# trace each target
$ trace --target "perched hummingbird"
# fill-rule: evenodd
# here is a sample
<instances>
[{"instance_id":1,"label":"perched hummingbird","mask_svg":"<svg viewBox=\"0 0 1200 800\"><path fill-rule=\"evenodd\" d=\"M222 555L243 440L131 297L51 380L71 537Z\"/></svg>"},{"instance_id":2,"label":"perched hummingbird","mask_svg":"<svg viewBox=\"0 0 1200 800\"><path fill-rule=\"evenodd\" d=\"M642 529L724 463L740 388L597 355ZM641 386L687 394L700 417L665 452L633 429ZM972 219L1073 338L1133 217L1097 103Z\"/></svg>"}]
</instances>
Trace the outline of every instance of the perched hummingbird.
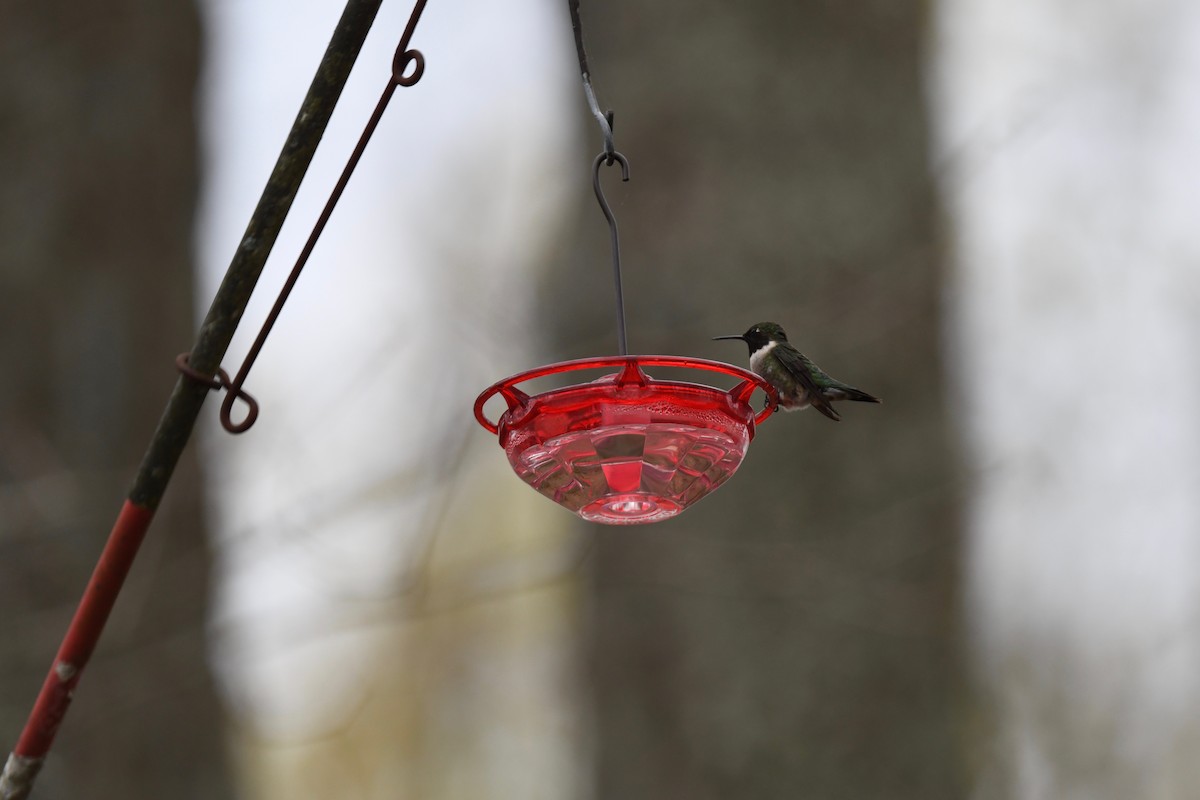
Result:
<instances>
[{"instance_id":1,"label":"perched hummingbird","mask_svg":"<svg viewBox=\"0 0 1200 800\"><path fill-rule=\"evenodd\" d=\"M772 322L762 322L753 326L742 335L714 336L714 340L738 339L744 341L750 350L750 369L764 378L778 390L780 407L788 411L801 409L811 405L828 418L838 422L841 418L832 406L832 400L848 400L877 403L881 402L878 398L832 378L789 343L782 327Z\"/></svg>"}]
</instances>

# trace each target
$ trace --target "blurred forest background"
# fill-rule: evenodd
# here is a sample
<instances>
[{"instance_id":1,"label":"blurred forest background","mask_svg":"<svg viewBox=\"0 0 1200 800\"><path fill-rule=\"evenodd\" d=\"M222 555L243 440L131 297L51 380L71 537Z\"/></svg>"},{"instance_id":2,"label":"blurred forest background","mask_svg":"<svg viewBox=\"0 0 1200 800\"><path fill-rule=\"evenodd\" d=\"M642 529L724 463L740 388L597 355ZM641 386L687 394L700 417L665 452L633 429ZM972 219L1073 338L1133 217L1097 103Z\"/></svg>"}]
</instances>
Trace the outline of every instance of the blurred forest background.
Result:
<instances>
[{"instance_id":1,"label":"blurred forest background","mask_svg":"<svg viewBox=\"0 0 1200 800\"><path fill-rule=\"evenodd\" d=\"M67 3L5 3L0 38L0 368L5 376L0 403L0 706L6 751L12 747L69 620L173 385L173 359L191 340L192 230L198 177L194 93L201 48L198 13L189 3L163 5L136 1L90 6ZM148 541L87 675L89 688L79 694L39 783L39 797L117 796L145 790L146 796L217 797L231 794L220 737L221 716L206 669L204 625L209 579L199 476L193 450L189 451L156 523L163 534Z\"/></svg>"},{"instance_id":2,"label":"blurred forest background","mask_svg":"<svg viewBox=\"0 0 1200 800\"><path fill-rule=\"evenodd\" d=\"M971 215L943 211L946 181L954 125L938 127L929 98L937 35L955 14L924 2L645 2L594 5L583 2L584 28L600 103L616 111L616 144L633 166L630 184L603 176L621 226L631 351L747 361L741 343L709 341L771 318L829 372L885 399L884 406L847 408L839 425L811 413L769 419L734 481L685 516L645 529L604 529L562 519L552 536L571 544L564 605L578 675L564 687L585 727L570 795L582 798L777 798L1186 797L1186 781L1139 782L1147 769L1185 769L1200 740L1184 722L1147 746L1110 729L1093 742L1085 700L1062 693L1071 659L1039 660L1037 637L1005 662L1028 680L1015 695L996 688L1006 681L978 665L982 636L968 613L1016 605L1020 579L981 602L966 581L982 576L968 539L986 526L970 497L992 467L972 431L968 360L952 252L970 250ZM0 31L0 400L0 739L15 739L175 378L173 357L189 346L195 325L193 225L201 183L196 96L206 36L195 6L131 0L98 5L9 2ZM36 797L278 797L240 752L228 704L210 673L206 628L216 540L207 535L203 479L193 448L170 490L39 783ZM612 351L607 229L592 199L586 168L600 144L580 89L562 111L579 121L568 185L570 215L548 268L527 277L537 305L529 364ZM1049 697L1071 710L1074 727L1032 715L1039 737L1011 721L1012 704L1037 708ZM371 755L433 748L406 730ZM947 0L942 6L994 20L993 4ZM1194 578L1179 591L1180 619L1195 621ZM455 54L431 46L414 36L432 71ZM1011 130L970 152L985 168ZM1178 513L1179 541L1195 538L1195 518ZM477 628L437 629L438 647ZM571 37L564 3L554 5L564 43ZM513 477L488 491L529 492ZM468 796L381 790L373 796ZM353 128L368 112L339 106ZM471 457L503 461L492 443ZM1096 654L1082 631L1076 653ZM303 92L312 70L289 77ZM448 769L472 770L467 754ZM1053 557L1077 564L1076 549ZM277 396L264 416L289 404Z\"/></svg>"}]
</instances>

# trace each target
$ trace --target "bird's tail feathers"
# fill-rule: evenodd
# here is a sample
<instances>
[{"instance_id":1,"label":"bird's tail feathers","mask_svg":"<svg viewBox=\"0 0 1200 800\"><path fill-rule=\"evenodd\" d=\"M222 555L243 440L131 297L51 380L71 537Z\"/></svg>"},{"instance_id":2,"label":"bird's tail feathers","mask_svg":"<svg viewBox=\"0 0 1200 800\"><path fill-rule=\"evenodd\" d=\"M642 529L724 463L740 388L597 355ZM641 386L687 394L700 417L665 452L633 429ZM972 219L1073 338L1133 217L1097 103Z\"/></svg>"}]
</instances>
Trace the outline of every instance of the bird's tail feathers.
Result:
<instances>
[{"instance_id":1,"label":"bird's tail feathers","mask_svg":"<svg viewBox=\"0 0 1200 800\"><path fill-rule=\"evenodd\" d=\"M833 407L827 398L823 396L815 397L810 396L809 403L812 407L828 418L836 422L840 420L840 415Z\"/></svg>"},{"instance_id":2,"label":"bird's tail feathers","mask_svg":"<svg viewBox=\"0 0 1200 800\"><path fill-rule=\"evenodd\" d=\"M825 390L827 395L835 399L842 399L860 402L881 403L880 399L868 393L853 387L845 385L842 385Z\"/></svg>"}]
</instances>

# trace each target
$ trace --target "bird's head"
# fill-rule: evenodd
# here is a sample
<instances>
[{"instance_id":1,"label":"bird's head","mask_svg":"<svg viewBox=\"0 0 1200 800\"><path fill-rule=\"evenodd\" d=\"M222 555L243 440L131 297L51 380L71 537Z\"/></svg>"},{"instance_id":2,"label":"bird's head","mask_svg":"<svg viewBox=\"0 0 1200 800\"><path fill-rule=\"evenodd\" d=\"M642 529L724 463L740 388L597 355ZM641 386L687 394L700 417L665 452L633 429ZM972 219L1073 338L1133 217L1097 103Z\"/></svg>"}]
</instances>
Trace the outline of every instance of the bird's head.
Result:
<instances>
[{"instance_id":1,"label":"bird's head","mask_svg":"<svg viewBox=\"0 0 1200 800\"><path fill-rule=\"evenodd\" d=\"M749 352L752 354L772 341L787 341L786 334L780 325L772 322L761 322L754 325L741 335L729 335L714 337L714 340L722 340L735 339L744 341L748 346Z\"/></svg>"}]
</instances>

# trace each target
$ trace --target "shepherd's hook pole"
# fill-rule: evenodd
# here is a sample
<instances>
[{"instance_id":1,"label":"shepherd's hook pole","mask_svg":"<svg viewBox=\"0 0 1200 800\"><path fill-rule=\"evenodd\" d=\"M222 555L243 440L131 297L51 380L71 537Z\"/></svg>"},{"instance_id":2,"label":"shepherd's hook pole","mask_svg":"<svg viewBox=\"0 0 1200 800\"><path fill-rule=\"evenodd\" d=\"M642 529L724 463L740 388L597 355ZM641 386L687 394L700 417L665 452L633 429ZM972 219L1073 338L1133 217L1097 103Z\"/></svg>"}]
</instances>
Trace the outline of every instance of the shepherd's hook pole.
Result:
<instances>
[{"instance_id":1,"label":"shepherd's hook pole","mask_svg":"<svg viewBox=\"0 0 1200 800\"><path fill-rule=\"evenodd\" d=\"M94 649L145 534L193 428L210 386L184 375L177 382L137 472L136 477L23 730L0 776L0 800L23 800L27 798L68 709L74 689ZM242 239L190 351L189 366L205 377L216 374L351 70L383 0L348 0L307 94Z\"/></svg>"}]
</instances>

